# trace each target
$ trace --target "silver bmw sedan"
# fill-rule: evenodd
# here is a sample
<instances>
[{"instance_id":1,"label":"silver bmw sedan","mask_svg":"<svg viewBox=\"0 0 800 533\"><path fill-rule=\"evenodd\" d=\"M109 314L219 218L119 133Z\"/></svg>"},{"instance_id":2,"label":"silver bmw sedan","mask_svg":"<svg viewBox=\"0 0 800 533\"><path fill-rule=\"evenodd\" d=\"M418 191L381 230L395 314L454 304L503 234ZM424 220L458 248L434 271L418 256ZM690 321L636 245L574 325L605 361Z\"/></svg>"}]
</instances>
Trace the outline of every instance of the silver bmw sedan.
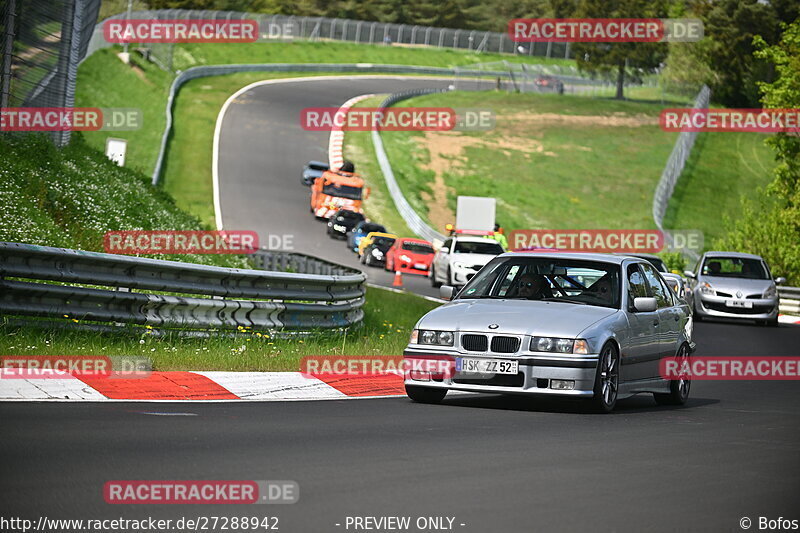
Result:
<instances>
[{"instance_id":1,"label":"silver bmw sedan","mask_svg":"<svg viewBox=\"0 0 800 533\"><path fill-rule=\"evenodd\" d=\"M504 253L491 261L448 303L424 315L416 325L404 354L406 360L405 389L412 401L439 403L450 390L512 394L556 395L585 398L596 411L611 412L618 400L642 392L653 393L657 403L685 404L691 385L688 378L667 380L659 372L659 359L672 356L683 362L693 352L691 309L677 297L654 267L644 259L597 254L535 253ZM453 298L454 288L443 285L440 292L445 299Z\"/></svg>"}]
</instances>

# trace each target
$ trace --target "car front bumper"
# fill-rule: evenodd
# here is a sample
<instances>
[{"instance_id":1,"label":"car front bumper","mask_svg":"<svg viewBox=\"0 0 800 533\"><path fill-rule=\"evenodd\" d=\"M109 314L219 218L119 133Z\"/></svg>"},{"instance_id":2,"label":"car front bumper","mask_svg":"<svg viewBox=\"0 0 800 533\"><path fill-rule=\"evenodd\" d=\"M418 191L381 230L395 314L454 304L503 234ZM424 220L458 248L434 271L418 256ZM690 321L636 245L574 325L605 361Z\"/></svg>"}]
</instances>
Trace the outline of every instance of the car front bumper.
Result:
<instances>
[{"instance_id":1,"label":"car front bumper","mask_svg":"<svg viewBox=\"0 0 800 533\"><path fill-rule=\"evenodd\" d=\"M721 318L767 320L774 319L778 314L779 302L777 298L773 299L749 299L743 301L752 302L752 308L748 308L728 307L725 302L731 298L696 293L694 298L695 302L695 313L702 317L717 317Z\"/></svg>"},{"instance_id":2,"label":"car front bumper","mask_svg":"<svg viewBox=\"0 0 800 533\"><path fill-rule=\"evenodd\" d=\"M436 361L442 368L448 365L442 361L449 361L449 367L454 370L456 357L499 359L519 362L519 372L515 375L496 374L489 379L457 374L452 371L440 373L433 372L430 380L412 379L412 376L420 377L419 373L406 372L404 384L426 387L472 392L535 395L550 395L572 397L592 397L594 393L594 386L598 361L598 354L582 356L533 356L529 355L501 357L494 355L467 354L424 351L408 348L404 352L404 358L427 361ZM574 382L574 388L570 390L555 389L551 388L553 380L568 381ZM409 367L415 368L414 362L410 362Z\"/></svg>"},{"instance_id":3,"label":"car front bumper","mask_svg":"<svg viewBox=\"0 0 800 533\"><path fill-rule=\"evenodd\" d=\"M452 281L454 285L458 286L462 286L469 282L480 269L482 267L476 266L477 270L472 267L456 267L451 267L452 277Z\"/></svg>"},{"instance_id":4,"label":"car front bumper","mask_svg":"<svg viewBox=\"0 0 800 533\"><path fill-rule=\"evenodd\" d=\"M419 262L407 262L402 260L400 261L396 261L394 265L396 269L402 273L411 274L418 274L427 276L429 272L430 265ZM416 268L417 265L424 266L424 268Z\"/></svg>"}]
</instances>

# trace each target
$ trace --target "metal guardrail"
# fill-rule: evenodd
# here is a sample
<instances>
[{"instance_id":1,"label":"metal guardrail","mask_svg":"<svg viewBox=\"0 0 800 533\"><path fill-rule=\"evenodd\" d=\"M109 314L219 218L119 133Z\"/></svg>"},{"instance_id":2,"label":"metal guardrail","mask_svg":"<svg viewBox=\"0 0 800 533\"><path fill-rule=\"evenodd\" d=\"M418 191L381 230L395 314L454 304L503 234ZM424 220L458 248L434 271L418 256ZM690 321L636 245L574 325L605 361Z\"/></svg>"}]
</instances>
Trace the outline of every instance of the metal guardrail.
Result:
<instances>
[{"instance_id":1,"label":"metal guardrail","mask_svg":"<svg viewBox=\"0 0 800 533\"><path fill-rule=\"evenodd\" d=\"M191 80L199 78L244 72L316 72L381 73L390 74L394 73L426 75L454 76L457 70L449 68L383 64L336 64L330 63L312 64L285 64L275 63L273 64L243 64L200 66L190 68L178 74L171 84L166 106L166 124L162 137L159 152L152 176L152 185L157 185L160 180L172 127L173 119L172 113L176 96L181 86ZM474 71L475 76L495 76L504 77L509 76L507 72ZM470 72L460 68L459 73L463 75Z\"/></svg>"},{"instance_id":2,"label":"metal guardrail","mask_svg":"<svg viewBox=\"0 0 800 533\"><path fill-rule=\"evenodd\" d=\"M413 208L403 194L396 180L378 130L374 128L371 133L372 140L377 159L387 186L396 208L409 228L422 238L432 242L445 240L445 236L429 226ZM421 89L392 94L383 101L380 107L385 108L403 100L422 95L446 92L448 91L443 89Z\"/></svg>"},{"instance_id":3,"label":"metal guardrail","mask_svg":"<svg viewBox=\"0 0 800 533\"><path fill-rule=\"evenodd\" d=\"M256 263L271 268L285 267L297 272L283 272L226 268L195 264L13 243L0 243L0 315L54 318L68 317L79 321L110 322L166 328L204 329L208 328L235 329L243 327L256 329L302 331L349 327L362 321L366 276L360 271L301 254L264 251L256 252Z\"/></svg>"},{"instance_id":4,"label":"metal guardrail","mask_svg":"<svg viewBox=\"0 0 800 533\"><path fill-rule=\"evenodd\" d=\"M778 287L778 292L780 300L779 307L779 312L800 315L800 287Z\"/></svg>"},{"instance_id":5,"label":"metal guardrail","mask_svg":"<svg viewBox=\"0 0 800 533\"><path fill-rule=\"evenodd\" d=\"M227 20L255 19L259 26L261 39L269 35L271 29L279 29L280 40L325 40L349 42L360 44L399 44L458 49L476 52L490 52L519 55L532 55L550 58L570 58L570 43L514 43L506 32L495 32L388 23L335 18L258 14L229 11L168 9L160 10L134 11L129 15L133 19L204 19ZM89 45L89 53L111 45L103 38L102 24L97 24ZM160 45L159 54L161 63L170 64L172 56L172 46ZM128 13L121 13L109 18L126 19Z\"/></svg>"},{"instance_id":6,"label":"metal guardrail","mask_svg":"<svg viewBox=\"0 0 800 533\"><path fill-rule=\"evenodd\" d=\"M658 229L663 231L663 219L676 184L690 155L697 136L697 132L681 132L674 146L655 191L652 209L652 214ZM711 92L708 86L704 85L696 97L693 108L698 109L708 108ZM694 260L698 259L699 255L691 250L685 251Z\"/></svg>"}]
</instances>

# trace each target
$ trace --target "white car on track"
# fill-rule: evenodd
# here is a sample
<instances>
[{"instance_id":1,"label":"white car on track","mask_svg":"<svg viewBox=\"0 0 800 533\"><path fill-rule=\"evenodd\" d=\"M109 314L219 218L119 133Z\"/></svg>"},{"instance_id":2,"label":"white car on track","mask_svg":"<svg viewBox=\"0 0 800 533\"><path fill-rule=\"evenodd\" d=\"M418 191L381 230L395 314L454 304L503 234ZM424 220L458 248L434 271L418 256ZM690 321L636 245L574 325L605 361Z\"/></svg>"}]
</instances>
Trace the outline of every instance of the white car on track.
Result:
<instances>
[{"instance_id":1,"label":"white car on track","mask_svg":"<svg viewBox=\"0 0 800 533\"><path fill-rule=\"evenodd\" d=\"M441 247L437 250L431 265L429 276L431 283L434 287L439 287L444 284L456 287L464 286L485 264L504 251L498 242L490 238L471 236L454 236L445 240Z\"/></svg>"}]
</instances>

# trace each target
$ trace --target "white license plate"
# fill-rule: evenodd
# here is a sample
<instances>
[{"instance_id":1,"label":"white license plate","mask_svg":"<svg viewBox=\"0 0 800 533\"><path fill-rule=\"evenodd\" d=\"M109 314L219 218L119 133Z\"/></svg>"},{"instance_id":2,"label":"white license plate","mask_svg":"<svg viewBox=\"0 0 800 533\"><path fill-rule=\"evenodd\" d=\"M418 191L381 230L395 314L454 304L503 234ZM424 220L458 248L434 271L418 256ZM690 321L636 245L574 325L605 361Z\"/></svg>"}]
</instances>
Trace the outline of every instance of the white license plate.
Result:
<instances>
[{"instance_id":1,"label":"white license plate","mask_svg":"<svg viewBox=\"0 0 800 533\"><path fill-rule=\"evenodd\" d=\"M727 307L744 308L753 308L753 302L744 300L726 300L725 304Z\"/></svg>"},{"instance_id":2,"label":"white license plate","mask_svg":"<svg viewBox=\"0 0 800 533\"><path fill-rule=\"evenodd\" d=\"M513 361L497 359L471 358L456 358L456 371L466 373L495 374L512 374L514 375L518 373L518 361Z\"/></svg>"},{"instance_id":3,"label":"white license plate","mask_svg":"<svg viewBox=\"0 0 800 533\"><path fill-rule=\"evenodd\" d=\"M427 265L425 264L419 263L415 263L414 266L415 269L423 270L427 270Z\"/></svg>"}]
</instances>

